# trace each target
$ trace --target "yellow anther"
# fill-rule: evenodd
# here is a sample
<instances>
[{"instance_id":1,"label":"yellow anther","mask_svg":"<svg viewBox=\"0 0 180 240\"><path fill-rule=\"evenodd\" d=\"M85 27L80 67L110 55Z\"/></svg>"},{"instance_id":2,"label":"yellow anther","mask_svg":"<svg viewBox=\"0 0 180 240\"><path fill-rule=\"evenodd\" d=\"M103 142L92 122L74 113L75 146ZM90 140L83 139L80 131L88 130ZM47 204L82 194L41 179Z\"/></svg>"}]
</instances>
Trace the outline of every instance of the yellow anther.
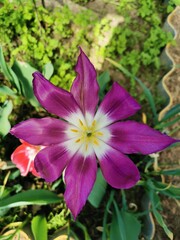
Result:
<instances>
[{"instance_id":1,"label":"yellow anther","mask_svg":"<svg viewBox=\"0 0 180 240\"><path fill-rule=\"evenodd\" d=\"M95 140L93 142L95 145L99 145L99 142L96 140Z\"/></svg>"},{"instance_id":2,"label":"yellow anther","mask_svg":"<svg viewBox=\"0 0 180 240\"><path fill-rule=\"evenodd\" d=\"M147 116L143 111L142 116L142 121L145 125L147 122Z\"/></svg>"},{"instance_id":3,"label":"yellow anther","mask_svg":"<svg viewBox=\"0 0 180 240\"><path fill-rule=\"evenodd\" d=\"M96 123L96 121L95 119L92 123L93 128L94 127Z\"/></svg>"},{"instance_id":4,"label":"yellow anther","mask_svg":"<svg viewBox=\"0 0 180 240\"><path fill-rule=\"evenodd\" d=\"M78 130L74 129L69 129L73 132L78 132Z\"/></svg>"},{"instance_id":5,"label":"yellow anther","mask_svg":"<svg viewBox=\"0 0 180 240\"><path fill-rule=\"evenodd\" d=\"M103 136L103 133L101 132L96 132L96 135L101 136Z\"/></svg>"},{"instance_id":6,"label":"yellow anther","mask_svg":"<svg viewBox=\"0 0 180 240\"><path fill-rule=\"evenodd\" d=\"M79 122L81 126L83 126L83 122L79 119Z\"/></svg>"},{"instance_id":7,"label":"yellow anther","mask_svg":"<svg viewBox=\"0 0 180 240\"><path fill-rule=\"evenodd\" d=\"M75 141L76 143L80 142L80 139L78 139Z\"/></svg>"},{"instance_id":8,"label":"yellow anther","mask_svg":"<svg viewBox=\"0 0 180 240\"><path fill-rule=\"evenodd\" d=\"M88 148L88 144L87 143L85 149L87 152Z\"/></svg>"}]
</instances>

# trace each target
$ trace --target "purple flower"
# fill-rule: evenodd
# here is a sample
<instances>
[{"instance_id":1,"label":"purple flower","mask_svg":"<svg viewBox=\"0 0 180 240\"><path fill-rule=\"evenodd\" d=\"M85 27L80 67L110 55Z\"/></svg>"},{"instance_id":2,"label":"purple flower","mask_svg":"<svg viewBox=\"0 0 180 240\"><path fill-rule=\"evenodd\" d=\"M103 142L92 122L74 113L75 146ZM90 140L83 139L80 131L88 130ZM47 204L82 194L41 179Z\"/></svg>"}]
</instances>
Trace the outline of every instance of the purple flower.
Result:
<instances>
[{"instance_id":1,"label":"purple flower","mask_svg":"<svg viewBox=\"0 0 180 240\"><path fill-rule=\"evenodd\" d=\"M52 182L59 178L65 169L65 177L66 189L64 198L75 219L85 203L92 189L96 178L97 168L97 163L100 165L103 175L106 180L112 187L120 189L128 189L135 185L140 178L139 171L133 162L128 158L127 154L137 153L148 154L159 151L177 141L143 124L132 121L121 121L133 115L140 109L140 105L130 96L128 92L115 82L110 90L106 95L97 110L99 100L98 95L99 87L96 78L96 70L82 50L81 50L76 67L77 76L72 85L70 92L57 87L44 78L38 71L33 74L34 78L33 83L35 95L42 106L49 112L57 115L60 119L48 117L40 119L31 119L21 122L11 129L11 134L33 145L42 145L46 147L39 152L35 158L35 167L40 176L48 182Z\"/></svg>"}]
</instances>

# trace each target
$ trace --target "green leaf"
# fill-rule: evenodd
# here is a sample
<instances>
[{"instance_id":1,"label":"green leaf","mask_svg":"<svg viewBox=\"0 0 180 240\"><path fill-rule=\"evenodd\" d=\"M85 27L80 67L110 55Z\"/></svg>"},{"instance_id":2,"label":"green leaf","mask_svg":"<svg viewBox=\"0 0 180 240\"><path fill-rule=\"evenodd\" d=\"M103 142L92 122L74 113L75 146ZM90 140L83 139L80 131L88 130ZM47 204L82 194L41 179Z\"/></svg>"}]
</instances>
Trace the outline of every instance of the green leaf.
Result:
<instances>
[{"instance_id":1,"label":"green leaf","mask_svg":"<svg viewBox=\"0 0 180 240\"><path fill-rule=\"evenodd\" d=\"M143 224L142 229L142 233L146 240L147 239L152 239L154 238L155 230L155 225L154 220L152 216L152 212L150 211L151 203L149 196L147 193L145 193L142 198L141 203L141 207L144 213L145 213L142 217Z\"/></svg>"},{"instance_id":2,"label":"green leaf","mask_svg":"<svg viewBox=\"0 0 180 240\"><path fill-rule=\"evenodd\" d=\"M134 240L139 239L139 235L141 230L141 225L137 218L136 218L134 214L123 211L121 211L122 217L125 224L126 234L128 240Z\"/></svg>"},{"instance_id":3,"label":"green leaf","mask_svg":"<svg viewBox=\"0 0 180 240\"><path fill-rule=\"evenodd\" d=\"M160 122L162 122L169 119L170 118L174 116L180 112L180 104L178 104L176 105L167 112L164 116Z\"/></svg>"},{"instance_id":4,"label":"green leaf","mask_svg":"<svg viewBox=\"0 0 180 240\"><path fill-rule=\"evenodd\" d=\"M96 208L98 208L103 198L103 197L105 194L107 186L107 184L104 178L100 169L98 169L97 177L93 188L88 198L88 201Z\"/></svg>"},{"instance_id":5,"label":"green leaf","mask_svg":"<svg viewBox=\"0 0 180 240\"><path fill-rule=\"evenodd\" d=\"M163 228L166 234L169 238L169 239L173 240L173 234L168 228L163 219L161 215L157 210L157 207L161 206L160 205L160 200L158 200L158 203L157 201L157 197L159 198L156 192L152 189L148 189L147 194L148 194L151 201L152 208L152 212L160 226Z\"/></svg>"},{"instance_id":6,"label":"green leaf","mask_svg":"<svg viewBox=\"0 0 180 240\"><path fill-rule=\"evenodd\" d=\"M114 198L115 191L113 190L111 190L110 194L105 210L103 218L103 227L102 240L107 240L106 234L107 236L107 231L109 230L108 217L110 210L110 208L113 202Z\"/></svg>"},{"instance_id":7,"label":"green leaf","mask_svg":"<svg viewBox=\"0 0 180 240\"><path fill-rule=\"evenodd\" d=\"M138 240L141 229L141 225L139 221L137 219L134 214L127 212L123 210L120 211L115 201L114 202L114 208L113 219L111 224L110 235L110 239L127 240Z\"/></svg>"},{"instance_id":8,"label":"green leaf","mask_svg":"<svg viewBox=\"0 0 180 240\"><path fill-rule=\"evenodd\" d=\"M162 217L160 213L154 208L152 209L154 210L152 210L155 217L160 226L163 228L166 234L169 238L169 239L173 240L173 233L169 230Z\"/></svg>"},{"instance_id":9,"label":"green leaf","mask_svg":"<svg viewBox=\"0 0 180 240\"><path fill-rule=\"evenodd\" d=\"M22 92L24 97L34 106L39 106L39 104L37 100L34 95L32 83L33 78L32 74L37 70L27 63L25 62L15 61L13 66L12 67L13 71L15 72L18 77L19 81L21 82L22 88Z\"/></svg>"},{"instance_id":10,"label":"green leaf","mask_svg":"<svg viewBox=\"0 0 180 240\"><path fill-rule=\"evenodd\" d=\"M156 129L163 129L169 127L173 125L180 120L180 116L177 116L177 117L173 119L173 120L166 123L161 123L155 126Z\"/></svg>"},{"instance_id":11,"label":"green leaf","mask_svg":"<svg viewBox=\"0 0 180 240\"><path fill-rule=\"evenodd\" d=\"M166 195L173 198L180 199L180 188L170 185L172 184L167 184L155 181L154 180L154 184L155 188L153 188L157 191L159 191L159 193Z\"/></svg>"},{"instance_id":12,"label":"green leaf","mask_svg":"<svg viewBox=\"0 0 180 240\"><path fill-rule=\"evenodd\" d=\"M5 136L9 131L11 127L10 123L8 119L9 116L13 108L13 105L11 100L7 101L2 105L4 106L0 107L0 135Z\"/></svg>"},{"instance_id":13,"label":"green leaf","mask_svg":"<svg viewBox=\"0 0 180 240\"><path fill-rule=\"evenodd\" d=\"M20 92L21 94L21 87L18 79L16 75L12 69L6 64L3 53L2 47L0 45L0 64L1 70L5 77L17 88L19 94Z\"/></svg>"},{"instance_id":14,"label":"green leaf","mask_svg":"<svg viewBox=\"0 0 180 240\"><path fill-rule=\"evenodd\" d=\"M47 222L45 217L43 215L39 215L35 217L32 220L31 227L34 237L35 240L47 240L48 238Z\"/></svg>"},{"instance_id":15,"label":"green leaf","mask_svg":"<svg viewBox=\"0 0 180 240\"><path fill-rule=\"evenodd\" d=\"M126 235L125 224L122 217L121 213L115 201L113 201L114 209L113 213L113 217L110 229L110 239L127 240L128 240Z\"/></svg>"},{"instance_id":16,"label":"green leaf","mask_svg":"<svg viewBox=\"0 0 180 240\"><path fill-rule=\"evenodd\" d=\"M14 97L16 97L16 95L14 91L13 91L8 87L4 85L3 85L1 86L0 87L0 93L6 95Z\"/></svg>"},{"instance_id":17,"label":"green leaf","mask_svg":"<svg viewBox=\"0 0 180 240\"><path fill-rule=\"evenodd\" d=\"M157 121L157 112L155 103L152 95L151 92L140 79L136 77L132 74L125 68L120 64L111 59L107 58L106 59L115 66L121 71L128 77L132 78L139 83L139 84L143 90L146 97L149 103L152 110L154 117L156 123Z\"/></svg>"},{"instance_id":18,"label":"green leaf","mask_svg":"<svg viewBox=\"0 0 180 240\"><path fill-rule=\"evenodd\" d=\"M43 66L42 73L46 79L50 79L53 74L54 70L54 68L52 64L53 63L48 62L50 63L48 63Z\"/></svg>"},{"instance_id":19,"label":"green leaf","mask_svg":"<svg viewBox=\"0 0 180 240\"><path fill-rule=\"evenodd\" d=\"M98 78L97 78L100 89L99 94L100 99L101 99L103 98L105 94L105 90L107 86L107 85L110 81L110 76L108 71L103 72Z\"/></svg>"},{"instance_id":20,"label":"green leaf","mask_svg":"<svg viewBox=\"0 0 180 240\"><path fill-rule=\"evenodd\" d=\"M77 221L76 224L76 226L80 228L83 232L84 234L84 238L82 239L87 240L91 240L90 236L89 235L86 227L81 223Z\"/></svg>"},{"instance_id":21,"label":"green leaf","mask_svg":"<svg viewBox=\"0 0 180 240\"><path fill-rule=\"evenodd\" d=\"M160 172L161 174L166 175L180 176L180 169L171 169L169 170L164 170Z\"/></svg>"},{"instance_id":22,"label":"green leaf","mask_svg":"<svg viewBox=\"0 0 180 240\"><path fill-rule=\"evenodd\" d=\"M13 196L8 197L0 201L0 209L16 207L30 205L36 204L37 205L43 205L60 202L60 198L54 193L47 190L39 189L41 190L28 190L24 192L19 193Z\"/></svg>"}]
</instances>

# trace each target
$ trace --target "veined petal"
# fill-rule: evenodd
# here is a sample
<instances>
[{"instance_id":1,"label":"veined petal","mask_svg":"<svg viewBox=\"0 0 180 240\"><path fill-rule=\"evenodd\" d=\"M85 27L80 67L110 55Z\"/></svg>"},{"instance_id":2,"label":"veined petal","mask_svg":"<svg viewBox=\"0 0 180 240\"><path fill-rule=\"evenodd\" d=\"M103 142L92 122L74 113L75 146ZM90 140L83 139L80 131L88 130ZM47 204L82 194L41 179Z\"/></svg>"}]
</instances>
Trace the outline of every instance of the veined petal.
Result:
<instances>
[{"instance_id":1,"label":"veined petal","mask_svg":"<svg viewBox=\"0 0 180 240\"><path fill-rule=\"evenodd\" d=\"M29 144L25 142L24 143L17 147L14 152L13 152L11 156L11 160L16 166L20 171L22 176L26 176L29 172L32 172L33 175L38 176L40 175L36 172L36 171L34 167L34 159L39 150L38 149L37 147Z\"/></svg>"},{"instance_id":2,"label":"veined petal","mask_svg":"<svg viewBox=\"0 0 180 240\"><path fill-rule=\"evenodd\" d=\"M118 122L113 124L109 126L108 127L111 133L111 138L109 142L110 145L123 153L128 154L134 153L149 154L159 151L160 151L172 144L178 141L174 139L156 130L155 130L144 124L133 121L126 121L124 122Z\"/></svg>"},{"instance_id":3,"label":"veined petal","mask_svg":"<svg viewBox=\"0 0 180 240\"><path fill-rule=\"evenodd\" d=\"M59 119L58 119L47 117L39 119L32 118L28 120L22 122L16 125L11 129L10 133L20 139L22 139L34 145L42 145L47 146L52 144L56 144L67 140L67 135L65 132L69 125L68 123Z\"/></svg>"},{"instance_id":4,"label":"veined petal","mask_svg":"<svg viewBox=\"0 0 180 240\"><path fill-rule=\"evenodd\" d=\"M125 89L121 87L118 83L114 82L112 87L111 89L106 95L101 103L99 108L95 116L95 120L99 123L101 123L99 127L103 127L108 125L116 121L122 120L133 115L141 108L139 104L137 102Z\"/></svg>"},{"instance_id":5,"label":"veined petal","mask_svg":"<svg viewBox=\"0 0 180 240\"><path fill-rule=\"evenodd\" d=\"M55 86L50 82L46 79L45 79L41 73L37 72L36 72L32 74L34 78L33 83L34 93L39 102L47 111L67 120L69 116L70 115L75 112L81 112L81 111L79 107L71 93L65 90Z\"/></svg>"},{"instance_id":6,"label":"veined petal","mask_svg":"<svg viewBox=\"0 0 180 240\"><path fill-rule=\"evenodd\" d=\"M140 178L140 175L138 170L136 166L128 157L117 150L111 147L104 143L101 143L105 145L100 149L98 147L94 147L95 152L97 157L98 157L100 166L104 177L109 184L113 187L119 189L127 189L133 187L137 182ZM103 147L103 152L102 150Z\"/></svg>"},{"instance_id":7,"label":"veined petal","mask_svg":"<svg viewBox=\"0 0 180 240\"><path fill-rule=\"evenodd\" d=\"M65 146L64 144L56 144L58 145L53 145L45 148L38 153L34 161L35 165L35 167L40 176L45 179L46 182L52 182L56 180L56 179L60 177L63 171L69 162L69 161L72 157L72 155Z\"/></svg>"},{"instance_id":8,"label":"veined petal","mask_svg":"<svg viewBox=\"0 0 180 240\"><path fill-rule=\"evenodd\" d=\"M76 101L79 105L84 115L86 115L86 112L92 113L90 114L93 115L93 117L99 100L98 94L99 88L96 77L96 72L94 67L85 54L80 47L80 54L78 58L77 64L75 68L77 75L76 79L75 79L71 88L71 92L74 97Z\"/></svg>"},{"instance_id":9,"label":"veined petal","mask_svg":"<svg viewBox=\"0 0 180 240\"><path fill-rule=\"evenodd\" d=\"M64 195L66 203L68 207L71 211L73 215L74 218L76 218L78 214L81 210L82 208L85 204L94 184L96 177L97 170L97 166L96 157L94 153L86 158L83 156L78 152L77 152L67 167L65 171L65 176L66 190Z\"/></svg>"}]
</instances>

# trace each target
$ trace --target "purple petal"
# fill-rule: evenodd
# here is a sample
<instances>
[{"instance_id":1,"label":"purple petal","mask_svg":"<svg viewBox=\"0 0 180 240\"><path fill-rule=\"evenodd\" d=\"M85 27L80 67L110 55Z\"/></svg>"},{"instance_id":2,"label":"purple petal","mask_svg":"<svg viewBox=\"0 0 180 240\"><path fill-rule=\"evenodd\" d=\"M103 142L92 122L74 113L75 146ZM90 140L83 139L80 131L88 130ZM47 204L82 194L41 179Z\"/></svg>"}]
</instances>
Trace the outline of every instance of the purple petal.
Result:
<instances>
[{"instance_id":1,"label":"purple petal","mask_svg":"<svg viewBox=\"0 0 180 240\"><path fill-rule=\"evenodd\" d=\"M112 136L108 144L126 154L136 153L147 154L153 153L159 151L160 151L167 147L173 143L177 142L178 141L174 139L156 130L155 130L144 124L135 122L136 121L128 121L124 122L117 122L107 127L110 131Z\"/></svg>"},{"instance_id":2,"label":"purple petal","mask_svg":"<svg viewBox=\"0 0 180 240\"><path fill-rule=\"evenodd\" d=\"M107 182L113 187L119 189L127 189L133 187L137 182L140 178L140 175L138 170L135 164L126 156L114 148L108 147L108 150L103 154L97 155L103 175Z\"/></svg>"},{"instance_id":3,"label":"purple petal","mask_svg":"<svg viewBox=\"0 0 180 240\"><path fill-rule=\"evenodd\" d=\"M34 78L33 82L33 86L35 95L39 102L47 111L67 120L69 120L69 116L73 113L78 112L80 111L79 107L76 102L72 94L65 90L55 86L46 79L45 79L41 73L37 72L36 72L32 74Z\"/></svg>"},{"instance_id":4,"label":"purple petal","mask_svg":"<svg viewBox=\"0 0 180 240\"><path fill-rule=\"evenodd\" d=\"M77 75L76 79L75 79L71 88L71 92L75 99L79 105L83 113L89 112L93 115L94 115L96 108L97 105L99 100L98 95L99 88L96 77L96 72L94 67L82 50L80 47L80 54L78 58L77 64L75 68Z\"/></svg>"},{"instance_id":5,"label":"purple petal","mask_svg":"<svg viewBox=\"0 0 180 240\"><path fill-rule=\"evenodd\" d=\"M71 211L73 215L75 219L85 204L89 194L90 194L96 178L97 168L97 164L95 155L93 154L87 157L86 158L78 153L72 158L65 172L65 175L66 189L64 197L68 207Z\"/></svg>"},{"instance_id":6,"label":"purple petal","mask_svg":"<svg viewBox=\"0 0 180 240\"><path fill-rule=\"evenodd\" d=\"M125 89L121 87L118 83L114 82L112 87L110 91L107 93L102 102L97 112L95 119L101 122L102 120L102 123L105 116L107 118L106 122L111 123L120 120L122 120L133 115L141 108L139 104L137 102Z\"/></svg>"},{"instance_id":7,"label":"purple petal","mask_svg":"<svg viewBox=\"0 0 180 240\"><path fill-rule=\"evenodd\" d=\"M56 144L58 145L53 145L49 147L47 147L40 151L36 156L34 162L36 171L39 173L42 178L44 178L46 182L52 182L54 181L61 176L63 170L64 170L72 156L69 151L65 148L63 144Z\"/></svg>"},{"instance_id":8,"label":"purple petal","mask_svg":"<svg viewBox=\"0 0 180 240\"><path fill-rule=\"evenodd\" d=\"M65 131L69 125L68 123L59 119L55 119L48 117L40 119L38 119L32 118L28 120L22 122L16 125L11 129L10 133L20 139L22 139L33 145L42 145L47 146L52 144L56 144L65 141L67 138Z\"/></svg>"}]
</instances>

